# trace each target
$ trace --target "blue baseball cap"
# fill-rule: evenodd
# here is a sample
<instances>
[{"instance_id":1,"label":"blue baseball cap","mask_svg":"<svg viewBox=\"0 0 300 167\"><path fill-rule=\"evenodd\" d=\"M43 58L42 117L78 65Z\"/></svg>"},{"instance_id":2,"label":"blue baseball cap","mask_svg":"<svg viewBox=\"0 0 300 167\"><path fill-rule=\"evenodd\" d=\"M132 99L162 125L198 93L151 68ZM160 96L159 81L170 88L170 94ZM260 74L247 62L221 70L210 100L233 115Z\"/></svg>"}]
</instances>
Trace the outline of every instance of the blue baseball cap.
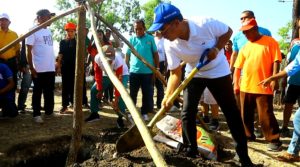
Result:
<instances>
[{"instance_id":1,"label":"blue baseball cap","mask_svg":"<svg viewBox=\"0 0 300 167\"><path fill-rule=\"evenodd\" d=\"M153 23L149 29L148 30L148 31L153 32L158 30L162 28L164 24L169 22L173 20L174 18L178 17L182 17L180 10L176 7L168 3L160 3L154 10L154 19Z\"/></svg>"}]
</instances>

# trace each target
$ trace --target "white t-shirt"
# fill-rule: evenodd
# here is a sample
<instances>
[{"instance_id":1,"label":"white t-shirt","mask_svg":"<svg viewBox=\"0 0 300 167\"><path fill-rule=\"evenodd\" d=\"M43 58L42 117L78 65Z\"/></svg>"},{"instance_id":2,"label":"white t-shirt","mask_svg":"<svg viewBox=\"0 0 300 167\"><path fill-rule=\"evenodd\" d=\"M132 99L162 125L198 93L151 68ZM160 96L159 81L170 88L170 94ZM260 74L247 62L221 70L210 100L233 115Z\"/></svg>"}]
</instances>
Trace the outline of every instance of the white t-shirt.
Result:
<instances>
[{"instance_id":1,"label":"white t-shirt","mask_svg":"<svg viewBox=\"0 0 300 167\"><path fill-rule=\"evenodd\" d=\"M37 72L55 72L55 56L54 52L52 34L50 30L45 28L41 29L30 36L26 38L26 45L31 45L32 47L32 56L33 66Z\"/></svg>"},{"instance_id":2,"label":"white t-shirt","mask_svg":"<svg viewBox=\"0 0 300 167\"><path fill-rule=\"evenodd\" d=\"M117 70L119 67L123 65L123 74L121 75L129 75L127 64L126 64L124 59L123 58L121 54L119 54L116 52L115 58L112 63L111 65L110 65L113 70ZM107 76L106 72L105 71L104 67L100 58L100 54L98 54L96 55L94 60L97 65L101 68L103 72L103 76Z\"/></svg>"},{"instance_id":3,"label":"white t-shirt","mask_svg":"<svg viewBox=\"0 0 300 167\"><path fill-rule=\"evenodd\" d=\"M228 26L220 21L210 18L198 18L193 20L188 20L190 31L190 33L188 41L179 39L173 41L165 40L165 48L168 64L168 69L172 70L176 68L180 65L181 60L186 62L185 75L186 76L190 73L193 68L197 65L201 56L205 49L212 48L216 45L218 37L222 35L228 31ZM209 78L216 78L228 75L231 73L230 70L229 65L224 54L224 50L221 49L216 58L208 64L200 69L198 73L194 77Z\"/></svg>"},{"instance_id":4,"label":"white t-shirt","mask_svg":"<svg viewBox=\"0 0 300 167\"><path fill-rule=\"evenodd\" d=\"M154 40L155 38L155 44L156 44L159 57L159 62L165 61L165 55L164 42L164 38L158 39L160 38L155 37Z\"/></svg>"}]
</instances>

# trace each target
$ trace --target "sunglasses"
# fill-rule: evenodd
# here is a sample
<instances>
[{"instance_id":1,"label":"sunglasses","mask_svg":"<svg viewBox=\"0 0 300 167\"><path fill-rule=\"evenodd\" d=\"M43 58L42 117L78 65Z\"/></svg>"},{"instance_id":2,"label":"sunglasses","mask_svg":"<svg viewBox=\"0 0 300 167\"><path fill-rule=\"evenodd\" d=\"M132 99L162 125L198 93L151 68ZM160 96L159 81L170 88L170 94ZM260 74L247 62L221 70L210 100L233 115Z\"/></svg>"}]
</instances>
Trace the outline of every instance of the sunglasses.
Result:
<instances>
[{"instance_id":1,"label":"sunglasses","mask_svg":"<svg viewBox=\"0 0 300 167\"><path fill-rule=\"evenodd\" d=\"M245 17L241 17L240 20L243 20L247 18L250 18L250 16L243 16Z\"/></svg>"}]
</instances>

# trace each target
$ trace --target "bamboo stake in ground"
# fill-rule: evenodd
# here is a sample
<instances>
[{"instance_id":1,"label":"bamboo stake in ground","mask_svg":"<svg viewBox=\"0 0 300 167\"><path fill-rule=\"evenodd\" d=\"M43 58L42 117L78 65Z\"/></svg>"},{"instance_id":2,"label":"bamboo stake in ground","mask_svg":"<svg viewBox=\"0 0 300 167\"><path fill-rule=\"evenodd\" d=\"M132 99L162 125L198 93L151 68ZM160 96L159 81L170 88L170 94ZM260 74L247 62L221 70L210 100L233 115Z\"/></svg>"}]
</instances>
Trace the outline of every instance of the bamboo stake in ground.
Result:
<instances>
[{"instance_id":1,"label":"bamboo stake in ground","mask_svg":"<svg viewBox=\"0 0 300 167\"><path fill-rule=\"evenodd\" d=\"M101 55L100 58L107 73L110 79L118 90L120 92L121 96L126 104L126 105L130 112L134 121L135 122L138 129L142 135L142 139L143 139L148 150L153 159L156 166L162 167L167 166L167 165L162 156L159 152L153 140L148 128L146 126L142 119L140 114L136 108L126 89L125 89L123 85L119 80L114 74L109 64L106 59L105 60L104 54L100 45L100 41L97 35L96 30L94 18L94 13L91 8L88 1L87 6L90 16L92 31L95 41L96 46L99 54Z\"/></svg>"},{"instance_id":2,"label":"bamboo stake in ground","mask_svg":"<svg viewBox=\"0 0 300 167\"><path fill-rule=\"evenodd\" d=\"M84 8L85 7L81 6L79 11L78 12L78 22L76 52L76 62L75 75L74 96L74 101L73 126L72 139L70 144L70 148L66 163L66 166L73 166L73 164L77 162L77 157L80 147L80 145L82 134L83 115L82 108L83 89L84 73L84 66L85 44L85 40L86 36L85 31L86 13Z\"/></svg>"},{"instance_id":3,"label":"bamboo stake in ground","mask_svg":"<svg viewBox=\"0 0 300 167\"><path fill-rule=\"evenodd\" d=\"M75 12L80 8L78 7L76 8L75 8L64 13L52 18L44 23L38 26L22 36L11 42L11 43L0 49L0 54L4 53L6 51L13 46L18 43L25 39L27 37L31 35L42 28L45 27L51 23L67 15L71 14Z\"/></svg>"}]
</instances>

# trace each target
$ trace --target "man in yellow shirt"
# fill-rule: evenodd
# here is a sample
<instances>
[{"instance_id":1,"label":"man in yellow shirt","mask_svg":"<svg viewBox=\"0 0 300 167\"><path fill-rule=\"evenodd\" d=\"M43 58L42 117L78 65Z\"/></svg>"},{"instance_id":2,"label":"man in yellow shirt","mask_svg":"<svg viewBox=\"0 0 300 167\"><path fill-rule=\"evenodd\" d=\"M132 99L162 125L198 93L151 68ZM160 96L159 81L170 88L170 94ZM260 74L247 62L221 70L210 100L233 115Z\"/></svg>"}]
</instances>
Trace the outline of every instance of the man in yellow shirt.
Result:
<instances>
[{"instance_id":1,"label":"man in yellow shirt","mask_svg":"<svg viewBox=\"0 0 300 167\"><path fill-rule=\"evenodd\" d=\"M14 90L16 89L17 77L17 57L19 54L20 48L20 44L16 44L5 52L1 54L0 55L0 62L6 64L10 69L13 73L13 78L15 85ZM1 15L0 13L0 48L3 48L10 43L18 38L18 36L15 32L10 30L9 27L9 26L11 22L9 17L6 13L2 13Z\"/></svg>"}]
</instances>

